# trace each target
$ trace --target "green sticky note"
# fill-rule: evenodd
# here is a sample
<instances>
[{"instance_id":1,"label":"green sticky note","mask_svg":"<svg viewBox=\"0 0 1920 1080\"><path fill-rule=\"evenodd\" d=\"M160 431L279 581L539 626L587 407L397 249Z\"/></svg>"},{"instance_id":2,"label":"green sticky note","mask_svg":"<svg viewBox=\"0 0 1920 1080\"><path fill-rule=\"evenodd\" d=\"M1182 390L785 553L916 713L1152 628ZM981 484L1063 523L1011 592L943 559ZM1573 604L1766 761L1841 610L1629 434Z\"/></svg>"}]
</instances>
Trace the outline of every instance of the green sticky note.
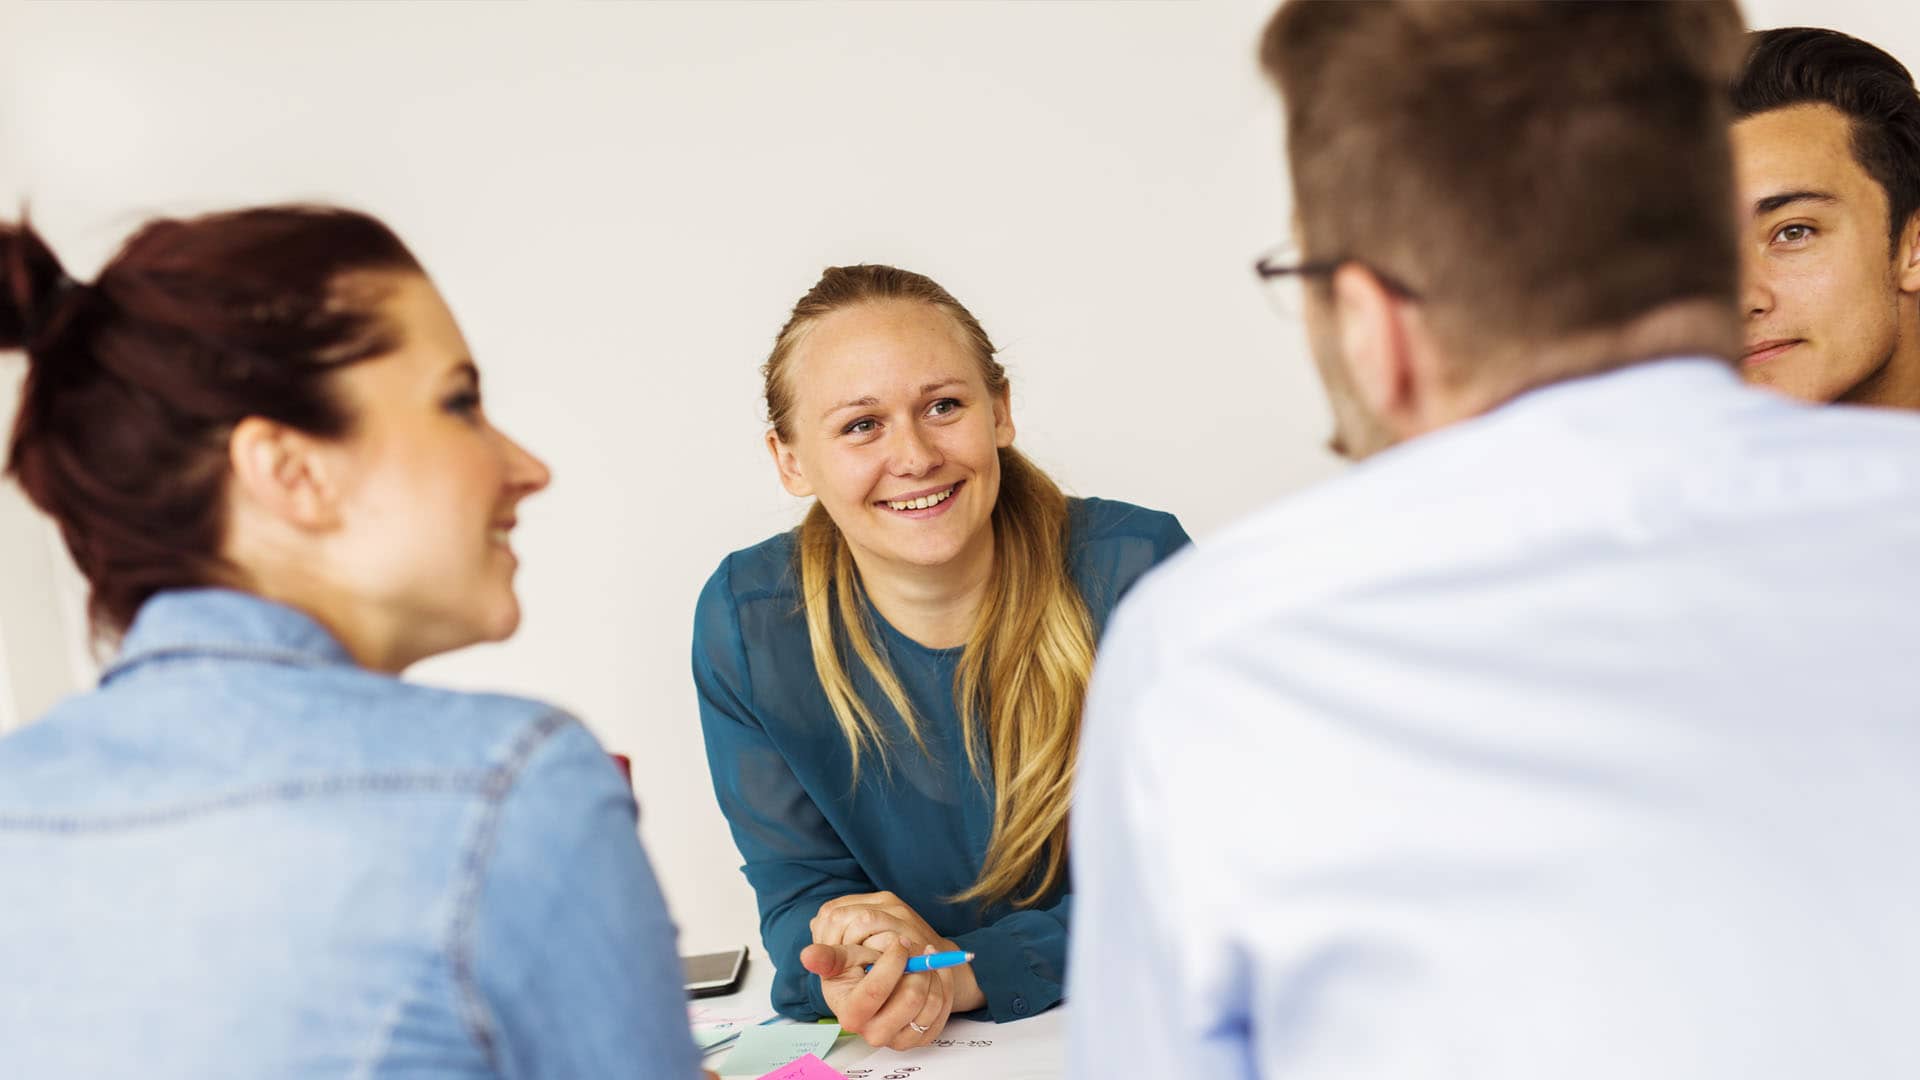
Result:
<instances>
[{"instance_id":1,"label":"green sticky note","mask_svg":"<svg viewBox=\"0 0 1920 1080\"><path fill-rule=\"evenodd\" d=\"M759 1077L808 1054L823 1056L829 1052L842 1031L837 1024L782 1024L747 1028L719 1065L722 1075Z\"/></svg>"}]
</instances>

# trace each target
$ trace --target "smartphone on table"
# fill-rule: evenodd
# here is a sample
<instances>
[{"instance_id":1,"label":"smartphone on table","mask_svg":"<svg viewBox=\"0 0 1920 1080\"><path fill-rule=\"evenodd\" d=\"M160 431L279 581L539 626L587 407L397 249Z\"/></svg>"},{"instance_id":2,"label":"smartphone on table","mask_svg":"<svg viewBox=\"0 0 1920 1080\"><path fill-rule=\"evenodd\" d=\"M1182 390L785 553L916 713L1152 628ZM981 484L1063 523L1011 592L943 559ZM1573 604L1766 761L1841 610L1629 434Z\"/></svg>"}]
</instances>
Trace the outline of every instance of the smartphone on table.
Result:
<instances>
[{"instance_id":1,"label":"smartphone on table","mask_svg":"<svg viewBox=\"0 0 1920 1080\"><path fill-rule=\"evenodd\" d=\"M682 957L685 988L689 996L697 998L730 994L739 988L746 964L748 952L746 946L731 950Z\"/></svg>"}]
</instances>

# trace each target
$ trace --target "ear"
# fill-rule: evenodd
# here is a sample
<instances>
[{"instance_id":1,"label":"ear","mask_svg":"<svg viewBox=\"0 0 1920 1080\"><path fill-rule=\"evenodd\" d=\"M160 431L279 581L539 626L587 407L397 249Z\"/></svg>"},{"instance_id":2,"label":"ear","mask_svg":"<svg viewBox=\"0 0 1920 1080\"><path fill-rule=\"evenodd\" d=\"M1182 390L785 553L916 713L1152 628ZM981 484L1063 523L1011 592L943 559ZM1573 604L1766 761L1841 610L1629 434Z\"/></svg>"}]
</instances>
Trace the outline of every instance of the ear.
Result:
<instances>
[{"instance_id":1,"label":"ear","mask_svg":"<svg viewBox=\"0 0 1920 1080\"><path fill-rule=\"evenodd\" d=\"M1353 386L1367 412L1380 420L1398 439L1415 434L1421 405L1414 359L1406 331L1403 302L1364 267L1350 263L1337 269L1331 283L1341 362L1346 365Z\"/></svg>"},{"instance_id":2,"label":"ear","mask_svg":"<svg viewBox=\"0 0 1920 1080\"><path fill-rule=\"evenodd\" d=\"M811 483L805 478L798 459L791 447L781 441L777 433L769 430L765 437L767 447L774 462L782 484L787 492L797 497L807 497L815 494Z\"/></svg>"},{"instance_id":3,"label":"ear","mask_svg":"<svg viewBox=\"0 0 1920 1080\"><path fill-rule=\"evenodd\" d=\"M1900 291L1910 294L1920 293L1920 211L1916 211L1910 218L1903 232L1897 254L1896 271L1896 282Z\"/></svg>"},{"instance_id":4,"label":"ear","mask_svg":"<svg viewBox=\"0 0 1920 1080\"><path fill-rule=\"evenodd\" d=\"M338 487L322 442L289 426L259 417L248 417L236 425L229 439L229 458L232 475L229 496L265 512L269 516L304 531L326 531L339 525Z\"/></svg>"},{"instance_id":5,"label":"ear","mask_svg":"<svg viewBox=\"0 0 1920 1080\"><path fill-rule=\"evenodd\" d=\"M996 443L998 448L1006 448L1013 444L1016 432L1011 410L1011 391L1010 386L1006 391L992 397Z\"/></svg>"}]
</instances>

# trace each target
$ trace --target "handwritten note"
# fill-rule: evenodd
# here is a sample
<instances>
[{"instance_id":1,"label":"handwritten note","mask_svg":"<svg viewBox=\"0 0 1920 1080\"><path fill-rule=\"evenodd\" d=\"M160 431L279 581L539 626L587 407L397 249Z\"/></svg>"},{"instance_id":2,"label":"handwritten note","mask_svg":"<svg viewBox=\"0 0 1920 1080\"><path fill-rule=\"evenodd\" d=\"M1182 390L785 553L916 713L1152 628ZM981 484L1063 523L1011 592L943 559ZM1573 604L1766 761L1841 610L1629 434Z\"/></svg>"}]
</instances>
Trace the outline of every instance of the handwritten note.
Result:
<instances>
[{"instance_id":1,"label":"handwritten note","mask_svg":"<svg viewBox=\"0 0 1920 1080\"><path fill-rule=\"evenodd\" d=\"M1065 1073L1065 1043L1064 1010L1056 1009L1034 1017L1004 1024L959 1020L950 1021L937 1040L908 1051L879 1050L843 1067L847 1080L961 1080L989 1076L999 1080L1056 1080Z\"/></svg>"},{"instance_id":2,"label":"handwritten note","mask_svg":"<svg viewBox=\"0 0 1920 1080\"><path fill-rule=\"evenodd\" d=\"M744 1029L774 1019L775 1015L770 1009L717 1008L693 1003L689 1008L689 1019L694 1041L704 1055L710 1055L730 1047Z\"/></svg>"},{"instance_id":3,"label":"handwritten note","mask_svg":"<svg viewBox=\"0 0 1920 1080\"><path fill-rule=\"evenodd\" d=\"M759 1080L847 1080L846 1075L826 1064L813 1054L810 1053L786 1065L766 1074Z\"/></svg>"},{"instance_id":4,"label":"handwritten note","mask_svg":"<svg viewBox=\"0 0 1920 1080\"><path fill-rule=\"evenodd\" d=\"M828 1052L842 1031L836 1024L782 1024L747 1028L721 1063L721 1075L757 1077L773 1072L807 1055L819 1056Z\"/></svg>"}]
</instances>

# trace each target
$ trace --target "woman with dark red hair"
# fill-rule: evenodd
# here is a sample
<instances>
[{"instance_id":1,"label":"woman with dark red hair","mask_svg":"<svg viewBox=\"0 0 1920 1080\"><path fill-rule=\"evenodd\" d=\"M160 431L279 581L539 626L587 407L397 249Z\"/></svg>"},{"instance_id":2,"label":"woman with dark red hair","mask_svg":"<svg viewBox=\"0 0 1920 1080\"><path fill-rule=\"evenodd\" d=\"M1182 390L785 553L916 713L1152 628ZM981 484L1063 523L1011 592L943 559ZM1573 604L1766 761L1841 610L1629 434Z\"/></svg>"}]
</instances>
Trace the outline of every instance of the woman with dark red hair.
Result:
<instances>
[{"instance_id":1,"label":"woman with dark red hair","mask_svg":"<svg viewBox=\"0 0 1920 1080\"><path fill-rule=\"evenodd\" d=\"M7 465L31 499L56 521L88 585L95 633L120 644L100 683L0 743L0 1037L10 1076L698 1076L684 1008L674 929L635 833L635 802L593 737L573 718L541 702L415 687L396 677L418 659L513 633L519 618L510 535L521 500L547 486L548 468L490 424L481 404L479 373L448 307L411 254L386 226L362 214L321 207L273 207L148 223L90 284L74 281L31 227L0 224L0 348L24 349L29 363Z\"/></svg>"}]
</instances>

